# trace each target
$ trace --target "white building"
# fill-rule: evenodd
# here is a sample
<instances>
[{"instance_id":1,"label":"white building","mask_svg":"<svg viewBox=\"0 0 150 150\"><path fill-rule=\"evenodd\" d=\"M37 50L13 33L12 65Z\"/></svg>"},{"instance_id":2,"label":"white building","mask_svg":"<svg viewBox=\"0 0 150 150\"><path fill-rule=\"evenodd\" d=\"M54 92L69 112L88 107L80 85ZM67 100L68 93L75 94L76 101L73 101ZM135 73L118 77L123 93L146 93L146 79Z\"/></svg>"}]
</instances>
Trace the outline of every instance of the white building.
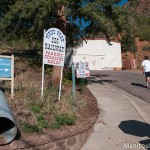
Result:
<instances>
[{"instance_id":1,"label":"white building","mask_svg":"<svg viewBox=\"0 0 150 150\"><path fill-rule=\"evenodd\" d=\"M89 69L92 70L111 70L115 68L122 68L121 50L121 43L111 42L112 45L111 45L105 40L99 39L95 39L93 40L89 39L85 41L84 41L82 46L74 50L74 54L72 55L72 59L73 63L79 62L81 61L85 62L89 62Z\"/></svg>"}]
</instances>

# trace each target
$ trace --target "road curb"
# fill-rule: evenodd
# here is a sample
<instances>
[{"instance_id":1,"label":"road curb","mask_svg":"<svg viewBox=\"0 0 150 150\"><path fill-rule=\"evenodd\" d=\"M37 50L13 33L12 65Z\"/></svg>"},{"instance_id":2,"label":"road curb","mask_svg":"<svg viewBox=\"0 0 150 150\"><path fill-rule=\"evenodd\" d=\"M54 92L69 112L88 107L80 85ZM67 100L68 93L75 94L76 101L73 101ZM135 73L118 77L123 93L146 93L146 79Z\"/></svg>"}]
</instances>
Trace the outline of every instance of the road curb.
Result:
<instances>
[{"instance_id":1,"label":"road curb","mask_svg":"<svg viewBox=\"0 0 150 150\"><path fill-rule=\"evenodd\" d=\"M127 100L129 101L129 102L133 107L136 111L141 117L145 123L147 123L150 128L150 120L147 116L142 110L135 102L135 101L133 100L138 99L142 101L140 98L138 98L135 96L121 89L120 89L117 87L109 83L103 82L104 85L109 88L116 93L123 97Z\"/></svg>"}]
</instances>

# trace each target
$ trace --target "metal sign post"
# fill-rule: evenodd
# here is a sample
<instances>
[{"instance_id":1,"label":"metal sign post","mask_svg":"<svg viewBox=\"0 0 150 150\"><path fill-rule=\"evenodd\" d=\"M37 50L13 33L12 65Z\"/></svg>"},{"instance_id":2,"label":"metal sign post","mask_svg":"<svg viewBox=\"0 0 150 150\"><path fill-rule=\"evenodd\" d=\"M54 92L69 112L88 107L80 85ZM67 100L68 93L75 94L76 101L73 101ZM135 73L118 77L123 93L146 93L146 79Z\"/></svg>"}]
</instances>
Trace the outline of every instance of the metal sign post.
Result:
<instances>
[{"instance_id":1,"label":"metal sign post","mask_svg":"<svg viewBox=\"0 0 150 150\"><path fill-rule=\"evenodd\" d=\"M75 80L75 68L73 63L72 66L72 90L73 96L73 100L76 100L76 93Z\"/></svg>"},{"instance_id":2,"label":"metal sign post","mask_svg":"<svg viewBox=\"0 0 150 150\"><path fill-rule=\"evenodd\" d=\"M63 67L61 67L61 76L60 81L59 92L59 96L58 100L60 101L61 91L62 80L63 72Z\"/></svg>"},{"instance_id":3,"label":"metal sign post","mask_svg":"<svg viewBox=\"0 0 150 150\"><path fill-rule=\"evenodd\" d=\"M11 99L13 99L14 93L14 55L8 56L0 55L0 80L10 80L11 82Z\"/></svg>"},{"instance_id":4,"label":"metal sign post","mask_svg":"<svg viewBox=\"0 0 150 150\"><path fill-rule=\"evenodd\" d=\"M42 81L41 94L41 100L43 98L43 94L44 86L44 63L42 61ZM44 31L44 35L43 39L44 41L45 34L45 29ZM43 43L43 52L44 50L44 42Z\"/></svg>"}]
</instances>

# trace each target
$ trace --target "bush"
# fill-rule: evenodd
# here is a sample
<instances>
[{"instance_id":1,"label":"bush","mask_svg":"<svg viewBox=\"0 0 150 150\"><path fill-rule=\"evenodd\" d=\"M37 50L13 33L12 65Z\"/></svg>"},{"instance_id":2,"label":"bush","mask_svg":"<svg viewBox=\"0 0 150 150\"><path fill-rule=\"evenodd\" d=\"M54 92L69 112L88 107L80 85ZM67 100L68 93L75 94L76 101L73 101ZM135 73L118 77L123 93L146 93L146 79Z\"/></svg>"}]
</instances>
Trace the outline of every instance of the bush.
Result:
<instances>
[{"instance_id":1,"label":"bush","mask_svg":"<svg viewBox=\"0 0 150 150\"><path fill-rule=\"evenodd\" d=\"M139 25L135 31L135 36L140 38L140 40L142 40L145 41L143 40L150 41L150 31L149 24L150 26L150 21L149 17L141 16L139 16L138 21L138 25Z\"/></svg>"},{"instance_id":2,"label":"bush","mask_svg":"<svg viewBox=\"0 0 150 150\"><path fill-rule=\"evenodd\" d=\"M38 124L38 128L42 129L43 128L48 128L49 126L48 122L45 120L43 116L38 116L37 119Z\"/></svg>"},{"instance_id":3,"label":"bush","mask_svg":"<svg viewBox=\"0 0 150 150\"><path fill-rule=\"evenodd\" d=\"M139 40L146 41L150 41L150 28L148 27L141 27L141 28L137 34L136 35L141 39Z\"/></svg>"},{"instance_id":4,"label":"bush","mask_svg":"<svg viewBox=\"0 0 150 150\"><path fill-rule=\"evenodd\" d=\"M37 125L32 125L28 123L24 123L23 125L23 129L25 132L32 133L34 132L37 133L39 132L39 129Z\"/></svg>"},{"instance_id":5,"label":"bush","mask_svg":"<svg viewBox=\"0 0 150 150\"><path fill-rule=\"evenodd\" d=\"M60 126L65 125L73 125L74 124L76 119L74 115L66 114L68 113L64 113L62 114L61 114L57 116L56 115L54 126L54 128L60 128Z\"/></svg>"}]
</instances>

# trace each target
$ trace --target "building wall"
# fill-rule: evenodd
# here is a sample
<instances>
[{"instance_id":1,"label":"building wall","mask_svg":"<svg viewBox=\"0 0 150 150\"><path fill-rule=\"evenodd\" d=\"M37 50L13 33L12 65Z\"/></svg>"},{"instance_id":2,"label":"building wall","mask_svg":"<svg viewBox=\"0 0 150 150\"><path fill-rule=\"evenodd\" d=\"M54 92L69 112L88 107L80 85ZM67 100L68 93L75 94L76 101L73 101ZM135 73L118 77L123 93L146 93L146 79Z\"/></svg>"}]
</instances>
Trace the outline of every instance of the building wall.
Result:
<instances>
[{"instance_id":1,"label":"building wall","mask_svg":"<svg viewBox=\"0 0 150 150\"><path fill-rule=\"evenodd\" d=\"M106 58L104 60L105 67L106 69L111 68L122 68L122 64L121 49L121 45L120 43L112 42L110 43L113 45L109 45L107 41L104 41L104 48L103 50L105 53Z\"/></svg>"},{"instance_id":2,"label":"building wall","mask_svg":"<svg viewBox=\"0 0 150 150\"><path fill-rule=\"evenodd\" d=\"M99 39L95 40L87 40L87 42L83 42L83 45L77 49L75 49L74 54L72 59L74 63L81 61L85 62L89 62L89 69L92 70L105 70L117 68L122 68L121 51L121 47L120 43L112 42L110 43L113 45L109 45L107 41L106 40L102 40Z\"/></svg>"}]
</instances>

